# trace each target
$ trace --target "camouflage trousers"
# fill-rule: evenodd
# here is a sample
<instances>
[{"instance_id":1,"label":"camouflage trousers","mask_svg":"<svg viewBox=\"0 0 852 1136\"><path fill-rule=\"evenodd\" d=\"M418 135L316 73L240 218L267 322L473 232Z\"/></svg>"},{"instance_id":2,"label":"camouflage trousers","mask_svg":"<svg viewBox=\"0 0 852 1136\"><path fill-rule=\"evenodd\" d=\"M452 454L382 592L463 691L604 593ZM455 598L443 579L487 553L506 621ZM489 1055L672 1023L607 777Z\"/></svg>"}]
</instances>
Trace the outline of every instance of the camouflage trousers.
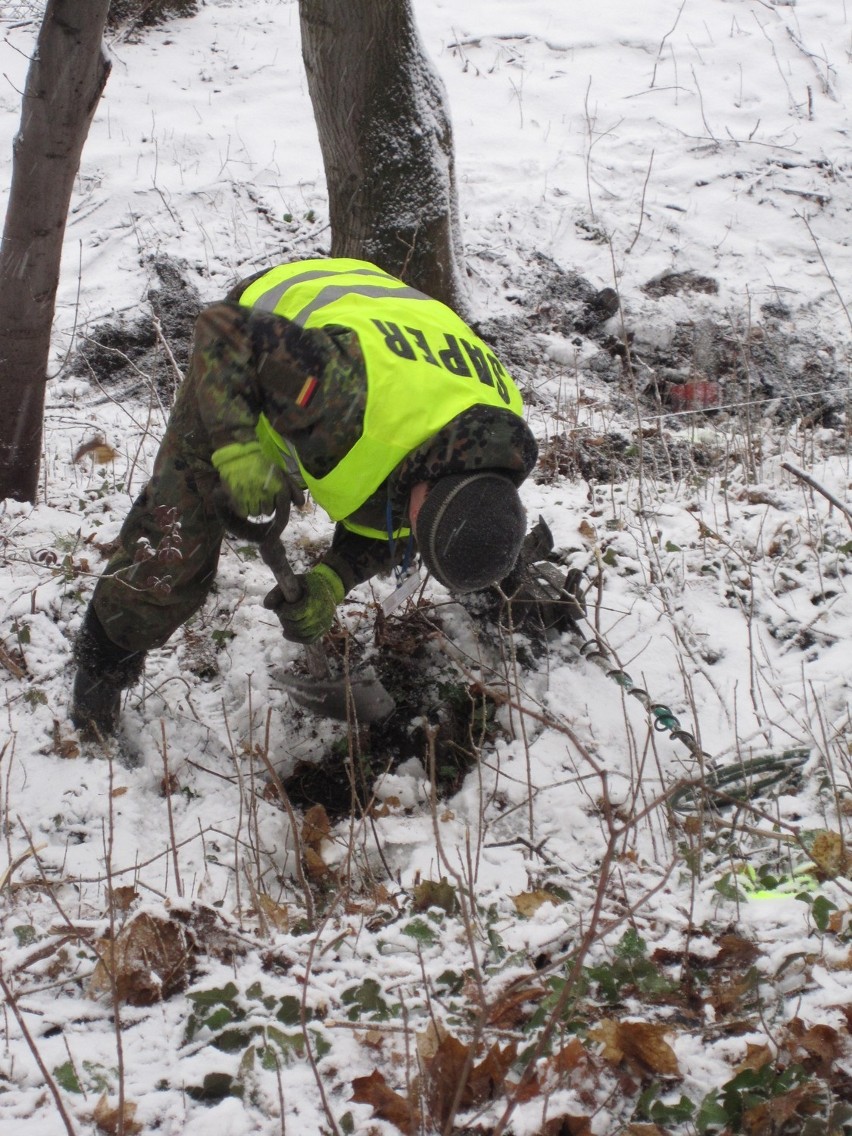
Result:
<instances>
[{"instance_id":1,"label":"camouflage trousers","mask_svg":"<svg viewBox=\"0 0 852 1136\"><path fill-rule=\"evenodd\" d=\"M196 388L191 371L178 396L157 455L151 479L134 503L120 531L116 549L94 591L91 604L109 639L125 650L143 652L161 645L201 607L215 578L224 528L216 513L212 496L220 481L210 461L210 444L198 414Z\"/></svg>"}]
</instances>

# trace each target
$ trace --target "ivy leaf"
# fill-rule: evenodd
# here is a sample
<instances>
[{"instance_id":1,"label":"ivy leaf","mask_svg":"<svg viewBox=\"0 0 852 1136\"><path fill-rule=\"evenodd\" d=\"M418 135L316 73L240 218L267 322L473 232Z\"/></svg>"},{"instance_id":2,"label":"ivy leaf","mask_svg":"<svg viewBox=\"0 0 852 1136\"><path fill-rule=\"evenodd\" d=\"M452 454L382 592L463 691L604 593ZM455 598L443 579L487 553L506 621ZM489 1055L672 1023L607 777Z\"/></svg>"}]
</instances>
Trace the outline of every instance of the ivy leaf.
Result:
<instances>
[{"instance_id":1,"label":"ivy leaf","mask_svg":"<svg viewBox=\"0 0 852 1136\"><path fill-rule=\"evenodd\" d=\"M238 993L238 988L233 982L229 982L224 987L188 993L187 998L199 1008L232 1002Z\"/></svg>"},{"instance_id":2,"label":"ivy leaf","mask_svg":"<svg viewBox=\"0 0 852 1136\"><path fill-rule=\"evenodd\" d=\"M388 1020L391 1015L390 1009L382 996L381 989L376 979L368 978L360 985L344 991L341 997L343 1003L352 1007L349 1011L347 1017L352 1021L358 1020L363 1016L370 1016L376 1020Z\"/></svg>"},{"instance_id":3,"label":"ivy leaf","mask_svg":"<svg viewBox=\"0 0 852 1136\"><path fill-rule=\"evenodd\" d=\"M418 942L425 945L432 945L438 940L434 930L421 919L415 919L402 928L402 933L408 935L413 938Z\"/></svg>"},{"instance_id":4,"label":"ivy leaf","mask_svg":"<svg viewBox=\"0 0 852 1136\"><path fill-rule=\"evenodd\" d=\"M83 1090L73 1064L69 1061L53 1069L53 1076L61 1088L67 1092L74 1093L82 1093Z\"/></svg>"}]
</instances>

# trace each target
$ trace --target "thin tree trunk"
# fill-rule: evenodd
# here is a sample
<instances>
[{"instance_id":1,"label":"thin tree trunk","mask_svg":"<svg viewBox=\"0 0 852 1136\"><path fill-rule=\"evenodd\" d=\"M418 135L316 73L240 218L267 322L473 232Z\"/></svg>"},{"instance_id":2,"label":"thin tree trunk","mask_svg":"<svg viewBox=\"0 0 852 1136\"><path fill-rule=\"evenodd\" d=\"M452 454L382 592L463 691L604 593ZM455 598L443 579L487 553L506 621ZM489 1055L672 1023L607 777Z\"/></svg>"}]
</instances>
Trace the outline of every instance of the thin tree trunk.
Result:
<instances>
[{"instance_id":1,"label":"thin tree trunk","mask_svg":"<svg viewBox=\"0 0 852 1136\"><path fill-rule=\"evenodd\" d=\"M85 138L111 68L101 45L110 0L48 0L24 92L20 130L14 141L12 181L0 255L0 429L0 498L35 501L38 483L49 348L67 213Z\"/></svg>"},{"instance_id":2,"label":"thin tree trunk","mask_svg":"<svg viewBox=\"0 0 852 1136\"><path fill-rule=\"evenodd\" d=\"M452 133L443 85L425 54L415 24L410 0L300 0L303 58L323 156L328 189L333 255L371 260L412 285L464 312L466 301L454 173Z\"/></svg>"}]
</instances>

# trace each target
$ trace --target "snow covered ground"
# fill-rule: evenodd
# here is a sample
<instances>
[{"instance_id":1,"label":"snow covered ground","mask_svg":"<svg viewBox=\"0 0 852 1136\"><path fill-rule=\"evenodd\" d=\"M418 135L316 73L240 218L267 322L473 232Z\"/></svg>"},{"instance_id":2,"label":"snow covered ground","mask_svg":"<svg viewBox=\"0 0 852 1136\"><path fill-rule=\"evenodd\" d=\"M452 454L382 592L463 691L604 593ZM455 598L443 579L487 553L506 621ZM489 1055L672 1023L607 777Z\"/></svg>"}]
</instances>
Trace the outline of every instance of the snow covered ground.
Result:
<instances>
[{"instance_id":1,"label":"snow covered ground","mask_svg":"<svg viewBox=\"0 0 852 1136\"><path fill-rule=\"evenodd\" d=\"M5 1029L0 1050L0 1136L117 1130L112 1109L125 1102L125 1130L176 1134L465 1132L510 1133L797 1132L833 1111L836 1131L852 1094L850 901L852 552L848 415L852 274L848 252L852 22L843 0L691 0L568 6L540 0L415 0L423 40L449 91L471 297L478 317L509 341L542 452L541 471L522 488L530 519L544 517L567 564L587 573L589 617L613 661L598 667L566 632L532 660L430 585L393 634L430 632L425 663L476 703L479 680L510 696L467 746L480 760L449 796L433 794L427 745L378 782L371 814L301 827L301 858L264 758L287 780L298 762L362 762L371 740L293 709L274 675L300 661L260 602L270 583L260 562L234 543L223 558L217 591L194 624L152 657L123 710L133 755L81 753L67 714L72 640L107 547L149 471L168 406L145 374L132 398L69 365L69 352L103 323L148 317L157 257L179 261L204 302L268 262L326 253L329 238L322 166L300 56L297 4L283 0L207 0L197 15L112 44L113 71L87 143L67 231L47 413L42 495L36 507L6 501L0 512L0 785L4 850L0 926ZM661 795L680 778L700 776L697 749L724 764L801 750L804 775L742 808L687 815L666 809ZM0 160L7 177L34 25L1 25ZM577 326L569 273L618 292L622 309L605 324ZM343 614L360 652L374 655L375 605L392 587L381 579L350 597ZM307 563L332 526L310 506L287 531L294 560ZM643 702L605 673L621 667L659 708L655 731ZM125 977L117 1034L107 969ZM112 462L74 455L97 437L116 453ZM695 382L727 410L694 414ZM476 1074L452 1108L468 1054ZM785 896L771 883L810 869Z\"/></svg>"}]
</instances>

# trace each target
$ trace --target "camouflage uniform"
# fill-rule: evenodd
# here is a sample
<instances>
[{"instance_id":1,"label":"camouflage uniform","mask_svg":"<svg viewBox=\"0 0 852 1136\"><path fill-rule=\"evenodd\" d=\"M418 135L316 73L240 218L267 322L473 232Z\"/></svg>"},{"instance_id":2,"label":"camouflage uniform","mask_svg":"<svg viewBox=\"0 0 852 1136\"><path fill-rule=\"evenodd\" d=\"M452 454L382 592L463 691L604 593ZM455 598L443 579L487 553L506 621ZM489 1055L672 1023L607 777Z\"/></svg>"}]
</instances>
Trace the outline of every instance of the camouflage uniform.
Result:
<instances>
[{"instance_id":1,"label":"camouflage uniform","mask_svg":"<svg viewBox=\"0 0 852 1136\"><path fill-rule=\"evenodd\" d=\"M306 471L321 478L337 465L360 435L366 395L366 370L357 335L344 327L304 328L283 317L236 304L250 281L243 281L222 302L208 306L198 317L189 373L178 394L148 485L134 504L121 530L118 546L95 590L91 607L111 642L125 652L142 653L161 644L202 605L215 576L224 531L211 497L219 482L210 454L228 444L253 442L258 415L263 411L274 429L294 447ZM520 484L531 471L537 456L536 442L522 417L503 408L477 405L459 415L404 459L369 499L347 521L386 532L389 506L394 530L406 524L409 495L414 484L465 471L499 468ZM323 560L342 580L345 590L393 566L390 543L354 533L339 523ZM316 395L304 409L295 403L308 375L323 375ZM393 544L397 560L405 550L405 540Z\"/></svg>"}]
</instances>

